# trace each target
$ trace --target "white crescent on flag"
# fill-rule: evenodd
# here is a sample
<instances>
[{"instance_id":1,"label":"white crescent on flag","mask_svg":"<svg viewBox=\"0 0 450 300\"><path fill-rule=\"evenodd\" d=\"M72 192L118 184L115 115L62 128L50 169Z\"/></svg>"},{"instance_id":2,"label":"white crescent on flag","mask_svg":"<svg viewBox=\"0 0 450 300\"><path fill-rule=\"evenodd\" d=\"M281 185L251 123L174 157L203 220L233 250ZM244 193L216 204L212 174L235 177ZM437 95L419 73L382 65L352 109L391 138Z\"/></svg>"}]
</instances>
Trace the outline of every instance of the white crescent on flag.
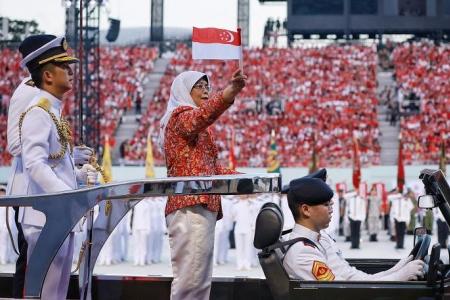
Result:
<instances>
[{"instance_id":1,"label":"white crescent on flag","mask_svg":"<svg viewBox=\"0 0 450 300\"><path fill-rule=\"evenodd\" d=\"M240 31L234 32L229 30L216 28L198 28L194 27L192 35L192 59L209 59L232 60L237 60L241 59L241 42Z\"/></svg>"},{"instance_id":2,"label":"white crescent on flag","mask_svg":"<svg viewBox=\"0 0 450 300\"><path fill-rule=\"evenodd\" d=\"M225 30L223 32L219 34L219 36L223 42L228 43L233 43L234 39L234 35L230 32Z\"/></svg>"}]
</instances>

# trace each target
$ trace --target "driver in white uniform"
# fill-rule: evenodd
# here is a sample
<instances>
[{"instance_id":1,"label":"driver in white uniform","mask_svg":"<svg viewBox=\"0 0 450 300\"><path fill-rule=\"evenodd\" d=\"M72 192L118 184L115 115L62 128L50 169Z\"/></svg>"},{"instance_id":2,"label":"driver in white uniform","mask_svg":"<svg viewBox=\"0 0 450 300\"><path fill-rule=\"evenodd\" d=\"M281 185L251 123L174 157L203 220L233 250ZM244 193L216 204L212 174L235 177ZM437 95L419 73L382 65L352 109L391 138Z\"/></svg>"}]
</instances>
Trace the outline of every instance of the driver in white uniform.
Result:
<instances>
[{"instance_id":1,"label":"driver in white uniform","mask_svg":"<svg viewBox=\"0 0 450 300\"><path fill-rule=\"evenodd\" d=\"M301 178L292 181L289 186L288 199L289 206L296 223L289 239L301 237L305 239L292 245L289 249L283 261L284 266L290 277L295 279L328 281L339 280L362 280L385 281L396 281L417 280L423 273L425 263L420 260L413 260L412 255L399 261L395 266L386 271L373 274L368 274L350 266L343 257L335 242L323 229L327 228L331 219L333 203L332 202L333 192L323 180L316 178Z\"/></svg>"}]
</instances>

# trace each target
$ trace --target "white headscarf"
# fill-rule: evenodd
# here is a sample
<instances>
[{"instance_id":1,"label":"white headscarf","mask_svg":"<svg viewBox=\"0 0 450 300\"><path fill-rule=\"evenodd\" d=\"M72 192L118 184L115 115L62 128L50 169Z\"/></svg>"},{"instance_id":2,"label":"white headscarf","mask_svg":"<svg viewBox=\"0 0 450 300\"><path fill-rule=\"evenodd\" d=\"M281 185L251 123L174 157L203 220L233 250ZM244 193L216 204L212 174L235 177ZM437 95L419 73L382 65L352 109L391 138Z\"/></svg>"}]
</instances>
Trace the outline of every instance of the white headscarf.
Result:
<instances>
[{"instance_id":1,"label":"white headscarf","mask_svg":"<svg viewBox=\"0 0 450 300\"><path fill-rule=\"evenodd\" d=\"M193 87L195 83L203 77L206 76L208 82L209 84L209 78L205 73L194 71L186 71L179 74L174 80L171 86L169 102L165 113L160 121L159 146L164 154L165 131L172 114L175 109L181 106L189 106L195 108L197 107L190 94Z\"/></svg>"}]
</instances>

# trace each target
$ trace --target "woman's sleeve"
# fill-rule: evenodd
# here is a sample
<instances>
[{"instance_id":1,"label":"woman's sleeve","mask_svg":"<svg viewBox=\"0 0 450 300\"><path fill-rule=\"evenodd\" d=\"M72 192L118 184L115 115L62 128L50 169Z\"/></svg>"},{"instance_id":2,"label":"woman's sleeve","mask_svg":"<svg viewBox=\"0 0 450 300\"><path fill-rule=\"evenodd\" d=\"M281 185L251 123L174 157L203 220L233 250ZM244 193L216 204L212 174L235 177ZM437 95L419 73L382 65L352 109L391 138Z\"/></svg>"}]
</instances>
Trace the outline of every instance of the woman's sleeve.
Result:
<instances>
[{"instance_id":1,"label":"woman's sleeve","mask_svg":"<svg viewBox=\"0 0 450 300\"><path fill-rule=\"evenodd\" d=\"M227 175L240 174L244 174L236 171L228 168L226 168L220 165L217 165L216 170L216 174L219 175Z\"/></svg>"},{"instance_id":2,"label":"woman's sleeve","mask_svg":"<svg viewBox=\"0 0 450 300\"><path fill-rule=\"evenodd\" d=\"M220 115L233 104L224 102L222 92L218 93L213 95L213 97L208 100L203 102L198 109L193 109L185 110L175 115L175 131L188 138L196 136L198 134L216 121Z\"/></svg>"}]
</instances>

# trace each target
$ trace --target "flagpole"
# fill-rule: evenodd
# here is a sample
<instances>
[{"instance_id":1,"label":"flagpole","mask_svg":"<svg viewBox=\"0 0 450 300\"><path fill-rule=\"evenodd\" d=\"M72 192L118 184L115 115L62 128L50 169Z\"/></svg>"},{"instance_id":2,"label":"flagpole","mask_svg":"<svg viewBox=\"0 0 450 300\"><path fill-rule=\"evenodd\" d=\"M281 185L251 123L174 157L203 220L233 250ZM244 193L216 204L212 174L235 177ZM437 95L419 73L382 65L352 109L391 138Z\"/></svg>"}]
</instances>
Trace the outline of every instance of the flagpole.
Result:
<instances>
[{"instance_id":1,"label":"flagpole","mask_svg":"<svg viewBox=\"0 0 450 300\"><path fill-rule=\"evenodd\" d=\"M239 68L241 71L242 75L244 74L243 67L243 55L242 44L241 27L240 29L238 26L237 31L239 35L240 43L240 51L239 64Z\"/></svg>"}]
</instances>

